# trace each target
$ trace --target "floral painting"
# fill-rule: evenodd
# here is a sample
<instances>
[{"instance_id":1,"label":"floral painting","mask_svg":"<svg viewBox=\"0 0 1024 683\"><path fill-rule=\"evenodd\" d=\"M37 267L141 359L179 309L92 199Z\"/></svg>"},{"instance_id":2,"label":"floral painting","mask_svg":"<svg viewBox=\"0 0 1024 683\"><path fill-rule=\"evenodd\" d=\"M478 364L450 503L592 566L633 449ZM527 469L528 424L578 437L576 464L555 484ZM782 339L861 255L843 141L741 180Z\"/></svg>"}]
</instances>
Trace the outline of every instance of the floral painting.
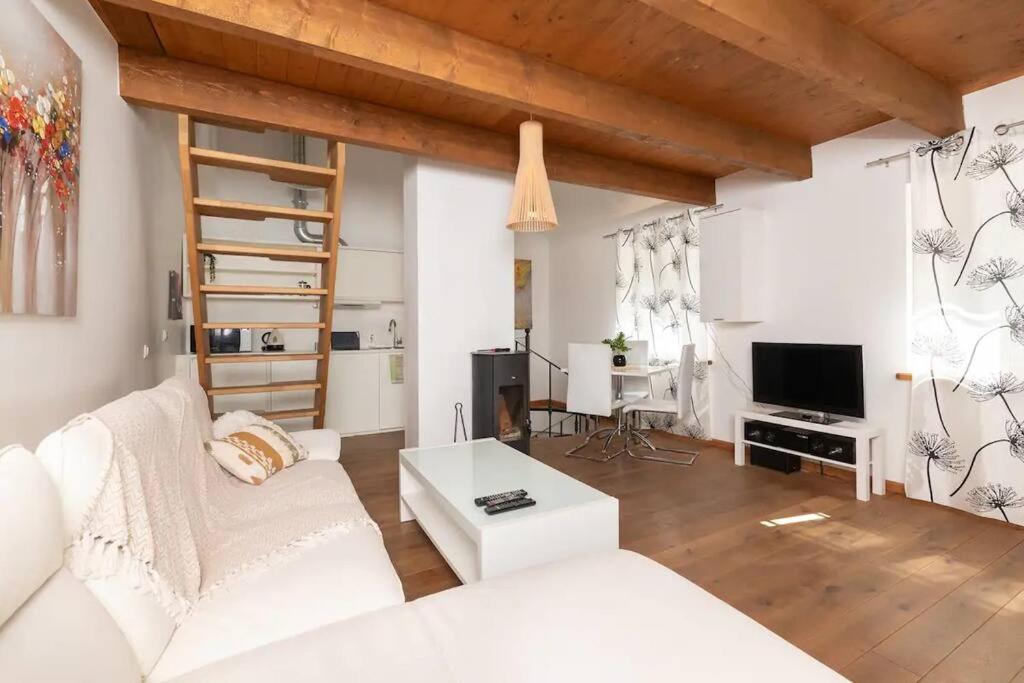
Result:
<instances>
[{"instance_id":1,"label":"floral painting","mask_svg":"<svg viewBox=\"0 0 1024 683\"><path fill-rule=\"evenodd\" d=\"M74 316L76 312L79 163L81 132L81 61L28 0L6 0L0 28L0 314Z\"/></svg>"},{"instance_id":2,"label":"floral painting","mask_svg":"<svg viewBox=\"0 0 1024 683\"><path fill-rule=\"evenodd\" d=\"M515 281L514 296L515 330L532 329L532 261L525 259L515 259L514 266Z\"/></svg>"}]
</instances>

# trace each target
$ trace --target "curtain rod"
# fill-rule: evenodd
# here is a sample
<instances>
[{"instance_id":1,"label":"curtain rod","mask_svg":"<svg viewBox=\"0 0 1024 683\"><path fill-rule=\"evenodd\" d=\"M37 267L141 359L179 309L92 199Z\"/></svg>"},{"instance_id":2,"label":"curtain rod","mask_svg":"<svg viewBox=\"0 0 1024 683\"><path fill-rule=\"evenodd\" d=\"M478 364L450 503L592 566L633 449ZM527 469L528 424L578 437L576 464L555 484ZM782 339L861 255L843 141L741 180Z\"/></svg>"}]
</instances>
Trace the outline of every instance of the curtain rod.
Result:
<instances>
[{"instance_id":1,"label":"curtain rod","mask_svg":"<svg viewBox=\"0 0 1024 683\"><path fill-rule=\"evenodd\" d=\"M902 153L880 158L866 163L865 167L869 168L877 166L888 166L890 162L905 159L909 159L909 152ZM1024 125L1024 119L1010 124L999 124L994 127L994 133L1001 136L1007 134L1014 128ZM917 151L920 156L923 156L932 150L942 146L945 140L935 140L928 144L920 146Z\"/></svg>"},{"instance_id":2,"label":"curtain rod","mask_svg":"<svg viewBox=\"0 0 1024 683\"><path fill-rule=\"evenodd\" d=\"M723 208L724 204L720 203L692 211L693 213L700 214L710 211L716 211ZM685 215L685 213L681 213L667 217L668 220L677 219ZM605 239L611 238L616 236L619 232L614 232L601 236ZM737 210L739 209L733 209L733 210L712 215L705 220L712 218L718 215L723 215ZM632 233L632 228L627 228L620 231L627 234ZM655 221L649 221L644 224L645 226L654 222Z\"/></svg>"}]
</instances>

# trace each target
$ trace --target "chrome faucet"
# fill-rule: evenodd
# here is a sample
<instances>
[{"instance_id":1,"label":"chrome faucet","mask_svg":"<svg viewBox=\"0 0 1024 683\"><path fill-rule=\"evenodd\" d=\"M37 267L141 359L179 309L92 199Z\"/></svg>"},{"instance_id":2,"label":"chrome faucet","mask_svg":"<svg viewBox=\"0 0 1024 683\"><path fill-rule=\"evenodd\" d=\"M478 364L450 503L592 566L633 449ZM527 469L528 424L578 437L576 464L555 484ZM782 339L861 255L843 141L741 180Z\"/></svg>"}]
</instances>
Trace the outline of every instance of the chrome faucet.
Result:
<instances>
[{"instance_id":1,"label":"chrome faucet","mask_svg":"<svg viewBox=\"0 0 1024 683\"><path fill-rule=\"evenodd\" d=\"M391 319L389 323L388 330L392 335L392 346L397 348L398 344L398 340L397 333L398 324L395 319Z\"/></svg>"}]
</instances>

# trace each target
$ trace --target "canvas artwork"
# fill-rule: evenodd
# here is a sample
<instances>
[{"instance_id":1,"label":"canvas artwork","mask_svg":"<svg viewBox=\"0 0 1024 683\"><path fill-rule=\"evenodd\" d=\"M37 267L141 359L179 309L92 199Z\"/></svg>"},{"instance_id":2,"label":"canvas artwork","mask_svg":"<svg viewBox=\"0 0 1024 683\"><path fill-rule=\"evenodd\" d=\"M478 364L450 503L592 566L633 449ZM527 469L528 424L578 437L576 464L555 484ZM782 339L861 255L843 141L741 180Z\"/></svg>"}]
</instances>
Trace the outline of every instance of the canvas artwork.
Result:
<instances>
[{"instance_id":1,"label":"canvas artwork","mask_svg":"<svg viewBox=\"0 0 1024 683\"><path fill-rule=\"evenodd\" d=\"M532 261L525 259L515 259L514 265L515 279L514 309L515 321L515 329L532 329Z\"/></svg>"},{"instance_id":2,"label":"canvas artwork","mask_svg":"<svg viewBox=\"0 0 1024 683\"><path fill-rule=\"evenodd\" d=\"M0 22L0 314L71 316L76 315L79 163L81 132L81 61L29 0L5 0L3 18Z\"/></svg>"}]
</instances>

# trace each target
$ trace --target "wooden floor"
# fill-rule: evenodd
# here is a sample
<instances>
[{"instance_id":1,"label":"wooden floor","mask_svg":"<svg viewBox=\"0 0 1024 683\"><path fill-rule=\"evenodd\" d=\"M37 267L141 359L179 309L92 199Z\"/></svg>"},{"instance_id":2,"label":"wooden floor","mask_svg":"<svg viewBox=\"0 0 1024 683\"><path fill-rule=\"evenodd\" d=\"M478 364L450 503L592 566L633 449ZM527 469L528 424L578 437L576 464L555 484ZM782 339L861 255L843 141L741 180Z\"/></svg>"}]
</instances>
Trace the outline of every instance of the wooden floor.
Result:
<instances>
[{"instance_id":1,"label":"wooden floor","mask_svg":"<svg viewBox=\"0 0 1024 683\"><path fill-rule=\"evenodd\" d=\"M692 469L621 457L606 465L562 457L575 439L534 440L533 456L619 499L621 546L657 560L745 613L854 681L903 681L1024 682L1024 529L892 495L863 504L854 500L852 483L807 472L785 475L757 468L735 468L730 452L708 447ZM368 510L383 530L385 542L410 600L459 584L456 578L415 522L399 524L397 498L397 450L402 444L402 434L345 439L342 460ZM761 522L809 513L829 515L817 520L769 527Z\"/></svg>"}]
</instances>

